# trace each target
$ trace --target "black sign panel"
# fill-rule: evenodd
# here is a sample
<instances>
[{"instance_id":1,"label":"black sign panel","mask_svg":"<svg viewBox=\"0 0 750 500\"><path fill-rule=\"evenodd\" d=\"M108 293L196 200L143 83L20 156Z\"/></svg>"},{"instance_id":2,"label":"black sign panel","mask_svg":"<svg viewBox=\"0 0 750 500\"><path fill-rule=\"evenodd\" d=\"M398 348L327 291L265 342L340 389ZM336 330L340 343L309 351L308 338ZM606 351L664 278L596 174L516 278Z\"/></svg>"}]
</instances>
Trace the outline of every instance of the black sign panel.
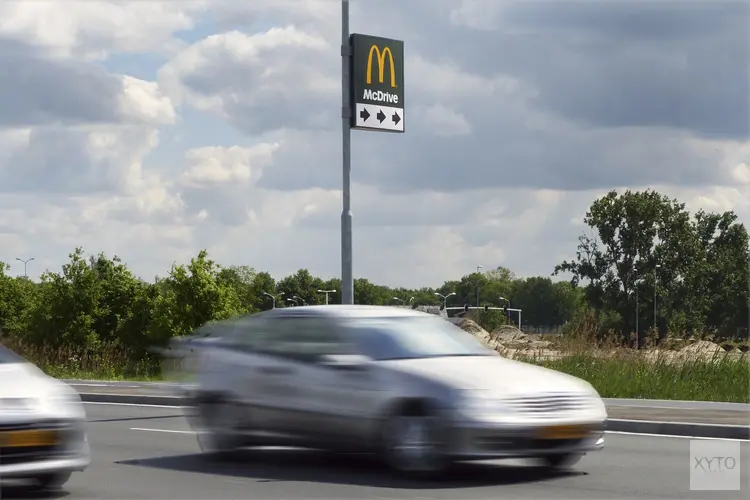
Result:
<instances>
[{"instance_id":1,"label":"black sign panel","mask_svg":"<svg viewBox=\"0 0 750 500\"><path fill-rule=\"evenodd\" d=\"M352 54L351 76L352 106L353 115L372 113L376 118L379 113L387 113L387 119L379 120L383 125L375 125L378 129L387 127L391 131L403 131L403 123L397 123L402 120L404 107L404 41L358 34L351 34L350 39ZM359 125L363 128L370 128L369 123L361 123L361 118ZM353 116L353 125L357 127L357 118ZM361 105L368 105L366 109Z\"/></svg>"}]
</instances>

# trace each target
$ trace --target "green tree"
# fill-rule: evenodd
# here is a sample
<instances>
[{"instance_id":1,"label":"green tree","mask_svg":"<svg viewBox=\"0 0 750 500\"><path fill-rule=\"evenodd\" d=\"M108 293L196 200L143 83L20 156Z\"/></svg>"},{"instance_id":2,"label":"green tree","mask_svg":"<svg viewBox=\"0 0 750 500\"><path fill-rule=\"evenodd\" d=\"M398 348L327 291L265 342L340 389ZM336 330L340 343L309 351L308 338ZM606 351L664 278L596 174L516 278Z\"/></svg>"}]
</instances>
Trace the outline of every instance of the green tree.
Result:
<instances>
[{"instance_id":1,"label":"green tree","mask_svg":"<svg viewBox=\"0 0 750 500\"><path fill-rule=\"evenodd\" d=\"M230 318L243 312L240 298L236 289L218 278L222 268L208 258L207 251L203 250L187 265L173 265L170 274L156 286L159 291L154 303L154 318L149 332L151 342L163 346L170 337L186 335L210 321Z\"/></svg>"},{"instance_id":2,"label":"green tree","mask_svg":"<svg viewBox=\"0 0 750 500\"><path fill-rule=\"evenodd\" d=\"M38 288L36 284L24 277L10 277L5 273L10 267L0 260L0 335L22 339L28 335L31 312L35 309L38 298Z\"/></svg>"},{"instance_id":3,"label":"green tree","mask_svg":"<svg viewBox=\"0 0 750 500\"><path fill-rule=\"evenodd\" d=\"M251 312L260 309L258 306L255 287L257 272L252 268L248 266L230 266L220 269L217 275L217 280L220 286L227 286L233 288L236 292L239 298L242 311Z\"/></svg>"},{"instance_id":4,"label":"green tree","mask_svg":"<svg viewBox=\"0 0 750 500\"><path fill-rule=\"evenodd\" d=\"M312 276L310 272L306 269L300 269L294 274L279 281L277 285L277 293L284 293L284 299L290 304L289 300L293 300L295 296L310 305L319 304L325 299L316 291L322 287L323 281L319 278ZM278 299L276 305L280 305Z\"/></svg>"},{"instance_id":5,"label":"green tree","mask_svg":"<svg viewBox=\"0 0 750 500\"><path fill-rule=\"evenodd\" d=\"M640 335L655 324L654 300L662 303L661 313L668 329L684 329L689 333L705 326L712 313L713 321L735 326L742 314L733 314L728 310L747 299L746 286L738 287L737 282L746 278L741 269L747 269L747 232L733 213L707 214L700 212L692 219L684 204L653 191L637 192L627 191L621 195L612 191L592 204L584 220L594 234L580 236L576 259L556 266L554 274L571 272L573 286L585 281L585 293L588 303L598 311L603 328L617 328L625 335L634 330L637 322ZM723 292L721 283L723 274L733 275Z\"/></svg>"},{"instance_id":6,"label":"green tree","mask_svg":"<svg viewBox=\"0 0 750 500\"><path fill-rule=\"evenodd\" d=\"M578 295L569 283L554 283L549 277L531 277L524 280L518 280L515 284L512 299L514 308L522 309L522 317L525 324L540 326L559 326L570 320L578 309Z\"/></svg>"}]
</instances>

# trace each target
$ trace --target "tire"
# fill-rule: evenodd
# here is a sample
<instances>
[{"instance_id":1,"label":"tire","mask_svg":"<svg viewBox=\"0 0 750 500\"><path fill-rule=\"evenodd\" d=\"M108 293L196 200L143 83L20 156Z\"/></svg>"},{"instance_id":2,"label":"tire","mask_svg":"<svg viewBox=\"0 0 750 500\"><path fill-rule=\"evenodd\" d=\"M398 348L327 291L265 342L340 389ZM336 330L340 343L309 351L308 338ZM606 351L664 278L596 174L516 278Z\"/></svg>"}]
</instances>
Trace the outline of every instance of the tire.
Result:
<instances>
[{"instance_id":1,"label":"tire","mask_svg":"<svg viewBox=\"0 0 750 500\"><path fill-rule=\"evenodd\" d=\"M583 456L582 454L553 454L541 457L541 461L545 467L553 469L565 469L573 467L580 461Z\"/></svg>"},{"instance_id":2,"label":"tire","mask_svg":"<svg viewBox=\"0 0 750 500\"><path fill-rule=\"evenodd\" d=\"M450 461L445 453L446 443L445 437L446 431L438 415L427 404L420 401L403 405L387 418L383 426L381 440L382 452L385 463L395 472L417 478L434 478L449 467Z\"/></svg>"},{"instance_id":3,"label":"tire","mask_svg":"<svg viewBox=\"0 0 750 500\"><path fill-rule=\"evenodd\" d=\"M202 452L212 458L227 458L230 453L239 447L238 436L236 429L237 422L236 415L236 407L225 398L219 397L201 399L196 406L197 417L199 424L197 440Z\"/></svg>"},{"instance_id":4,"label":"tire","mask_svg":"<svg viewBox=\"0 0 750 500\"><path fill-rule=\"evenodd\" d=\"M52 473L40 475L33 478L36 486L42 489L59 489L70 479L72 472L59 472L57 473Z\"/></svg>"}]
</instances>

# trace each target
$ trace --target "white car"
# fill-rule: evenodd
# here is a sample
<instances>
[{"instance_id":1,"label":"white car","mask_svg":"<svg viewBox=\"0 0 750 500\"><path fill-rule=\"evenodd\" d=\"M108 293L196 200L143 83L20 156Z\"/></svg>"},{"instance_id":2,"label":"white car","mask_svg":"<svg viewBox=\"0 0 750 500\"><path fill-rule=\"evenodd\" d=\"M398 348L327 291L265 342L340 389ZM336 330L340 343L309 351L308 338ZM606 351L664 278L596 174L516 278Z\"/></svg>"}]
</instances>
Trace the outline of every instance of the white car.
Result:
<instances>
[{"instance_id":1,"label":"white car","mask_svg":"<svg viewBox=\"0 0 750 500\"><path fill-rule=\"evenodd\" d=\"M86 414L79 394L68 385L43 373L40 369L0 344L0 482L10 479L30 481L43 488L56 488L66 483L73 471L83 471L90 463L90 452L86 430Z\"/></svg>"},{"instance_id":2,"label":"white car","mask_svg":"<svg viewBox=\"0 0 750 500\"><path fill-rule=\"evenodd\" d=\"M484 347L476 338L444 319L408 309L390 307L333 305L276 309L211 326L212 340L195 351L195 374L189 418L197 433L200 446L212 455L243 446L281 445L379 452L393 468L401 472L438 473L453 461L505 458L535 458L552 467L569 466L586 453L602 449L607 413L601 397L589 383L567 374L507 359Z\"/></svg>"}]
</instances>

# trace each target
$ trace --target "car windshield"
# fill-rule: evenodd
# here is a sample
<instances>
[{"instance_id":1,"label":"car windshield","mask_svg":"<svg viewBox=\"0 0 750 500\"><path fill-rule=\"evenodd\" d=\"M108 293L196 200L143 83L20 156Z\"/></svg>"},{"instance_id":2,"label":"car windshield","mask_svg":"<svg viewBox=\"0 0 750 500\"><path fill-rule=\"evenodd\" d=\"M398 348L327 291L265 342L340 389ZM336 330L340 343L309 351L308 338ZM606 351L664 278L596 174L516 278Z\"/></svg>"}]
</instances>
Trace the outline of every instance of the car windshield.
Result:
<instances>
[{"instance_id":1,"label":"car windshield","mask_svg":"<svg viewBox=\"0 0 750 500\"><path fill-rule=\"evenodd\" d=\"M487 356L495 354L483 345L472 335L442 318L436 317L386 317L382 318L360 318L349 320L345 328L353 334L354 339L364 354L375 360L385 360L464 356Z\"/></svg>"},{"instance_id":2,"label":"car windshield","mask_svg":"<svg viewBox=\"0 0 750 500\"><path fill-rule=\"evenodd\" d=\"M0 346L0 364L18 364L27 363L27 360L12 351L1 345Z\"/></svg>"}]
</instances>

